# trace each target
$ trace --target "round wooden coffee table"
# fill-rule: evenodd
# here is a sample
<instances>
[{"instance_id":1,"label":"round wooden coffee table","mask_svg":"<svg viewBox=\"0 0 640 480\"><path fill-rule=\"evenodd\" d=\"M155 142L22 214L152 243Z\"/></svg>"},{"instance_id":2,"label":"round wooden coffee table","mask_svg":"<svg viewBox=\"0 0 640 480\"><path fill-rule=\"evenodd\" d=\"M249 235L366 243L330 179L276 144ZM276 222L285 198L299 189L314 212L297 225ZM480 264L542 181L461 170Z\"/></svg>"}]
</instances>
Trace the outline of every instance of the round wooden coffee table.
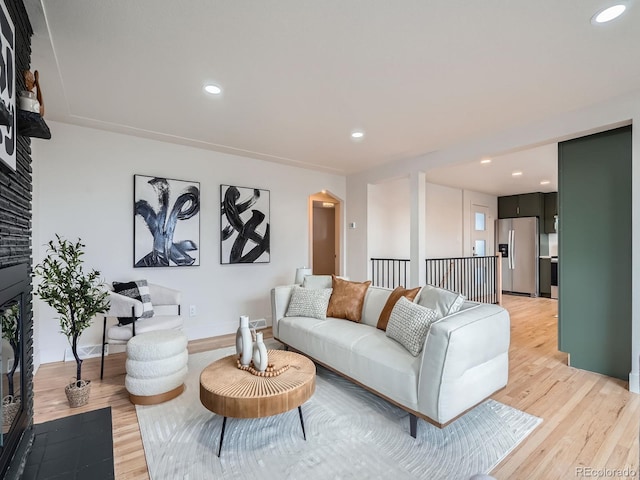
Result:
<instances>
[{"instance_id":1,"label":"round wooden coffee table","mask_svg":"<svg viewBox=\"0 0 640 480\"><path fill-rule=\"evenodd\" d=\"M274 371L289 364L289 368L278 376L268 377L258 376L237 367L237 355L230 355L207 366L200 375L200 401L209 410L224 417L218 451L220 457L227 417L240 418L261 418L287 412L297 407L304 437L306 441L301 405L311 397L315 389L315 377L316 369L314 363L305 356L292 352L280 350L268 350L269 364L274 364Z\"/></svg>"}]
</instances>

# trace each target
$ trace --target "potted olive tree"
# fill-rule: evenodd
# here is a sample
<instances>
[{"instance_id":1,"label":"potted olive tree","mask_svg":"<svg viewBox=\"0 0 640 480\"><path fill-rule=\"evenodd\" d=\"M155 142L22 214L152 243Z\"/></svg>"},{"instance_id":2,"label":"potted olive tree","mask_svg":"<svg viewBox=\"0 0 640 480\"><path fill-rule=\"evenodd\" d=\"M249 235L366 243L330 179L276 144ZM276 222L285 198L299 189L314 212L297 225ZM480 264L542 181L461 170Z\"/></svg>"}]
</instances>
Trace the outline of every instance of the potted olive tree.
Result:
<instances>
[{"instance_id":1,"label":"potted olive tree","mask_svg":"<svg viewBox=\"0 0 640 480\"><path fill-rule=\"evenodd\" d=\"M100 280L100 272L95 270L85 273L83 267L84 244L79 239L74 243L62 238L56 234L56 239L48 243L47 256L41 263L34 267L34 273L42 278L34 292L58 313L61 332L67 336L77 365L76 379L66 386L65 389L71 408L87 404L90 390L90 380L82 379L82 363L77 350L79 337L88 326L95 315L106 312L108 308L108 293Z\"/></svg>"}]
</instances>

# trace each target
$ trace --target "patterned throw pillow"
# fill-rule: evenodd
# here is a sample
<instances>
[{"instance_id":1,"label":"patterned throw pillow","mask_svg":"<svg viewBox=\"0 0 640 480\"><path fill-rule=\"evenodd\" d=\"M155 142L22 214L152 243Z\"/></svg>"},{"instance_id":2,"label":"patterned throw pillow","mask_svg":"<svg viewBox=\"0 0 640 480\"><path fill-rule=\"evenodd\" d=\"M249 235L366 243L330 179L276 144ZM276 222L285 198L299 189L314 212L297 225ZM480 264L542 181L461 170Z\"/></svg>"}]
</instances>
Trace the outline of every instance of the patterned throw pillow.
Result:
<instances>
[{"instance_id":1,"label":"patterned throw pillow","mask_svg":"<svg viewBox=\"0 0 640 480\"><path fill-rule=\"evenodd\" d=\"M288 317L307 317L321 319L326 319L327 309L332 290L331 288L323 289L310 289L297 286L294 286L290 301L285 316Z\"/></svg>"},{"instance_id":2,"label":"patterned throw pillow","mask_svg":"<svg viewBox=\"0 0 640 480\"><path fill-rule=\"evenodd\" d=\"M139 318L149 318L154 315L153 306L150 299L149 288L146 280L137 280L139 281L123 282L114 282L112 283L114 291L115 292L142 302L143 312ZM119 323L123 325L131 324L134 320L130 317L118 317Z\"/></svg>"},{"instance_id":3,"label":"patterned throw pillow","mask_svg":"<svg viewBox=\"0 0 640 480\"><path fill-rule=\"evenodd\" d=\"M427 334L431 325L438 320L437 312L433 310L413 303L404 297L401 297L394 306L390 316L386 331L386 336L397 341L405 347L413 356L417 356L422 351Z\"/></svg>"}]
</instances>

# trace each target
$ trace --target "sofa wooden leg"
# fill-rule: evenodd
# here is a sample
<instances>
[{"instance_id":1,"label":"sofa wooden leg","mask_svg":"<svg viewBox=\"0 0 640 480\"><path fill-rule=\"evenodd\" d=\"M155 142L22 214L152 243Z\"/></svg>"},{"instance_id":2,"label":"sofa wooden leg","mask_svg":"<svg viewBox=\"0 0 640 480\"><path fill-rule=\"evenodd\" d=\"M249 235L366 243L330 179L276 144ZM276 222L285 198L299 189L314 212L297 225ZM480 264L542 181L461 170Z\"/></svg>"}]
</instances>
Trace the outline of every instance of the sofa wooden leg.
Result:
<instances>
[{"instance_id":1,"label":"sofa wooden leg","mask_svg":"<svg viewBox=\"0 0 640 480\"><path fill-rule=\"evenodd\" d=\"M417 417L413 414L409 414L410 422L410 433L413 438L416 438L417 434Z\"/></svg>"}]
</instances>

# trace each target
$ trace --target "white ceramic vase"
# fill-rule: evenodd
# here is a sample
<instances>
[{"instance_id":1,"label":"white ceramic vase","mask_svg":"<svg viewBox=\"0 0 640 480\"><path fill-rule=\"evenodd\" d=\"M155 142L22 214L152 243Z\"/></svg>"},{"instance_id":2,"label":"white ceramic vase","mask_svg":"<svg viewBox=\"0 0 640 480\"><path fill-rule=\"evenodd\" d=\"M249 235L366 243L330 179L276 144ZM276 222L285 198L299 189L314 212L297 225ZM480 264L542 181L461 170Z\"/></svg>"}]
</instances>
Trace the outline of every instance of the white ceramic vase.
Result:
<instances>
[{"instance_id":1,"label":"white ceramic vase","mask_svg":"<svg viewBox=\"0 0 640 480\"><path fill-rule=\"evenodd\" d=\"M263 333L260 332L256 334L256 341L253 347L253 364L255 369L263 373L266 369L268 364L268 355L266 347L263 341Z\"/></svg>"},{"instance_id":2,"label":"white ceramic vase","mask_svg":"<svg viewBox=\"0 0 640 480\"><path fill-rule=\"evenodd\" d=\"M236 338L236 351L240 358L240 362L242 366L247 366L250 364L252 356L252 338L249 326L249 317L244 315L240 317L240 325L237 331Z\"/></svg>"}]
</instances>

